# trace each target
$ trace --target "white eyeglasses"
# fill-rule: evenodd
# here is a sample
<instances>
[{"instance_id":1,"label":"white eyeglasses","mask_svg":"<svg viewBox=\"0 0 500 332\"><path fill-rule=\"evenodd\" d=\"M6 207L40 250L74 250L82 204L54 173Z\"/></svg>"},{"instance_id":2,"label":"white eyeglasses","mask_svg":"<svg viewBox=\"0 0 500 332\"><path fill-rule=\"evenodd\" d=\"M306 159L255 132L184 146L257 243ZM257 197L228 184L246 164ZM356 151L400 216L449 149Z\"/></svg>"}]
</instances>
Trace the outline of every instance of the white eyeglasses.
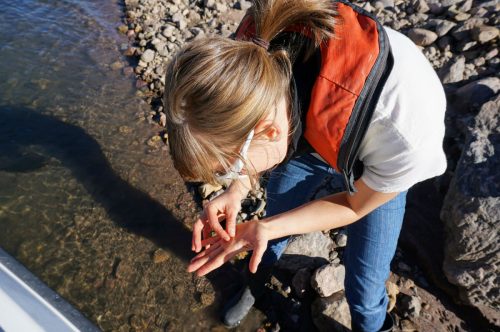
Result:
<instances>
[{"instance_id":1,"label":"white eyeglasses","mask_svg":"<svg viewBox=\"0 0 500 332\"><path fill-rule=\"evenodd\" d=\"M242 158L238 158L227 173L224 174L216 173L215 174L217 181L222 182L228 180L232 180L244 178L248 176L247 174L241 174L244 166L244 160L246 160L249 147L254 135L254 129L252 129L248 135L243 146L242 147L239 153Z\"/></svg>"}]
</instances>

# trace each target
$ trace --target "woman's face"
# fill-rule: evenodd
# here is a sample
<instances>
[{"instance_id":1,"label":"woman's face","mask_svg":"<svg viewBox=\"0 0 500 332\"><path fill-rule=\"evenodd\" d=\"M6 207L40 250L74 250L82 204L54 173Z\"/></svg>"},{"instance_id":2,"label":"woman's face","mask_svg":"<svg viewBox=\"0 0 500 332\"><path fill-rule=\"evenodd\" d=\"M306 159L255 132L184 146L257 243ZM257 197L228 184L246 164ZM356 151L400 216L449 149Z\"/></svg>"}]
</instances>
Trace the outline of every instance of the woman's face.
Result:
<instances>
[{"instance_id":1,"label":"woman's face","mask_svg":"<svg viewBox=\"0 0 500 332\"><path fill-rule=\"evenodd\" d=\"M245 159L244 163L237 159L233 164L230 172L217 171L216 176L220 182L224 182L229 179L234 179L248 174L248 170L243 167L247 164L251 172L261 173L275 166L283 161L287 153L289 136L288 104L285 97L276 104L276 109L271 112L255 126L254 130L248 135L246 142L240 149L240 153ZM221 169L219 164L218 169Z\"/></svg>"},{"instance_id":2,"label":"woman's face","mask_svg":"<svg viewBox=\"0 0 500 332\"><path fill-rule=\"evenodd\" d=\"M253 139L248 150L247 163L253 166L258 173L265 171L282 162L286 156L289 142L289 131L290 127L288 113L288 106L287 99L283 97L276 105L276 112L270 112L267 117L259 122L255 128L255 134L256 138Z\"/></svg>"}]
</instances>

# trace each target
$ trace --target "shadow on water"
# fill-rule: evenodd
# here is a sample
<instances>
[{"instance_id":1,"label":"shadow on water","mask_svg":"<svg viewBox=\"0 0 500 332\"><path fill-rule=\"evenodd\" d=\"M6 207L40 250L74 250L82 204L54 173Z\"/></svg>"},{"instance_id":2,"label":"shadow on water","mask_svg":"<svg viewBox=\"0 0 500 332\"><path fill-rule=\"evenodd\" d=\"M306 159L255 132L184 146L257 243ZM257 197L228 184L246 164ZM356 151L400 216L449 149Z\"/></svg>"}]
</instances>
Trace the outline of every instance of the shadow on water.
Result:
<instances>
[{"instance_id":1,"label":"shadow on water","mask_svg":"<svg viewBox=\"0 0 500 332\"><path fill-rule=\"evenodd\" d=\"M2 105L0 109L0 171L17 172L28 172L45 166L51 157L58 159L86 189L96 202L103 206L114 223L130 232L148 239L160 247L168 250L187 263L195 255L190 251L191 233L168 209L145 193L135 188L118 176L112 168L97 141L81 128L64 122L56 118L25 107ZM232 264L226 264L206 276L216 292L220 292L225 299L237 289L240 276L238 268ZM42 149L43 153L31 151L33 146ZM207 312L214 320L217 312Z\"/></svg>"},{"instance_id":2,"label":"shadow on water","mask_svg":"<svg viewBox=\"0 0 500 332\"><path fill-rule=\"evenodd\" d=\"M12 106L0 106L0 150L2 154L0 161L0 170L12 172L27 172L44 166L47 158L35 153L29 153L29 147L34 146L42 148L45 155L56 158L66 167L70 169L75 178L84 185L86 189L105 209L114 223L138 235L146 237L161 247L168 249L184 261L189 260L192 255L188 250L191 239L190 232L162 205L143 192L135 188L121 178L116 174L107 160L96 140L79 127L64 122L56 118L24 107Z\"/></svg>"}]
</instances>

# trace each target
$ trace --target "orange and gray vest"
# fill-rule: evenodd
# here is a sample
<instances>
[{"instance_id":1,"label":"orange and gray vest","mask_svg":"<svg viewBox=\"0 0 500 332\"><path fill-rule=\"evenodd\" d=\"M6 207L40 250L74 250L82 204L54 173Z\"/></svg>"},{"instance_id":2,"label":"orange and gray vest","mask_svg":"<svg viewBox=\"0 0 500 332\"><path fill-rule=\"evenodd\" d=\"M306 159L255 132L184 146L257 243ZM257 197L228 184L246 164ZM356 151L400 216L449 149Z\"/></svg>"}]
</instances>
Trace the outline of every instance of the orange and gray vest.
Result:
<instances>
[{"instance_id":1,"label":"orange and gray vest","mask_svg":"<svg viewBox=\"0 0 500 332\"><path fill-rule=\"evenodd\" d=\"M380 94L393 65L393 60L388 38L385 31L376 18L359 7L343 1L333 1L338 15L334 37L324 42L306 62L295 61L293 69L294 77L293 81L301 106L307 112L302 112L301 137L316 152L336 170L343 175L347 190L351 194L355 192L354 182L362 168L358 160L358 150L369 124ZM242 20L234 38L245 40L253 38L256 30L252 18L248 15ZM307 35L307 29L292 27L291 32ZM273 50L273 40L269 49ZM292 149L297 153L295 145Z\"/></svg>"}]
</instances>

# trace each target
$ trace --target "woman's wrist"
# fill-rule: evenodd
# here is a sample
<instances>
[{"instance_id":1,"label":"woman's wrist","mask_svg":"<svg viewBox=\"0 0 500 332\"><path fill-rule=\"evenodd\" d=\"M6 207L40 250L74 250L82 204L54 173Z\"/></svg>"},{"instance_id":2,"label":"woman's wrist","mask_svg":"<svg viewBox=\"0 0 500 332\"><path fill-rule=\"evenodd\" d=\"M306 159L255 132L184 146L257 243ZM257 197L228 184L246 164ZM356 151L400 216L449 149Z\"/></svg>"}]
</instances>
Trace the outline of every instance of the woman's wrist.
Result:
<instances>
[{"instance_id":1,"label":"woman's wrist","mask_svg":"<svg viewBox=\"0 0 500 332\"><path fill-rule=\"evenodd\" d=\"M264 233L266 238L270 241L287 235L288 234L282 234L282 232L280 232L280 229L276 227L279 222L277 219L279 215L257 221L259 223L263 233Z\"/></svg>"}]
</instances>

